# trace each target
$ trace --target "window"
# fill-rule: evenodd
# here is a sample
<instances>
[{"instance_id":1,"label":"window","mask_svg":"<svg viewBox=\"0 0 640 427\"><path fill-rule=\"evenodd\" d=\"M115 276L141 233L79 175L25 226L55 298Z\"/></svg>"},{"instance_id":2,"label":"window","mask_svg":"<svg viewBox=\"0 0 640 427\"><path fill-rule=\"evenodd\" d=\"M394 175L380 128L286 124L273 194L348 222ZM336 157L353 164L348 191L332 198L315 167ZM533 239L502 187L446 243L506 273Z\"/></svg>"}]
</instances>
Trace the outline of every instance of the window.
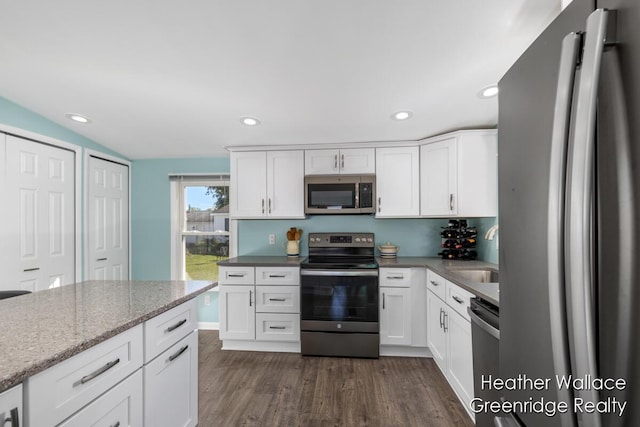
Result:
<instances>
[{"instance_id":1,"label":"window","mask_svg":"<svg viewBox=\"0 0 640 427\"><path fill-rule=\"evenodd\" d=\"M173 264L172 278L182 280L218 280L218 269L217 262L228 259L229 255L230 233L229 208L229 178L227 174L218 176L196 177L181 176L171 177L172 188L173 222L173 248L172 252Z\"/></svg>"}]
</instances>

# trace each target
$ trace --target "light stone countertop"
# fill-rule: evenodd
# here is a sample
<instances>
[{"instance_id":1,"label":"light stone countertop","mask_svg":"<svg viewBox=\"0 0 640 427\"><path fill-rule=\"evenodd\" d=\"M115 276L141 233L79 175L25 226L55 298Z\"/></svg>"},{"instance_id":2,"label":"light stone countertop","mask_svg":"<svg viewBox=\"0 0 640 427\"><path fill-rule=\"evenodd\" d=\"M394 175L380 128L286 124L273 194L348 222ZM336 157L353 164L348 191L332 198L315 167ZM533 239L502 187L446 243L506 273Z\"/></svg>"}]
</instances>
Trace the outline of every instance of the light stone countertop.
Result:
<instances>
[{"instance_id":1,"label":"light stone countertop","mask_svg":"<svg viewBox=\"0 0 640 427\"><path fill-rule=\"evenodd\" d=\"M0 301L0 392L22 382L29 377L191 299L215 286L213 282L205 281L88 281L11 298Z\"/></svg>"},{"instance_id":2,"label":"light stone countertop","mask_svg":"<svg viewBox=\"0 0 640 427\"><path fill-rule=\"evenodd\" d=\"M218 262L218 266L250 266L273 267L298 267L302 261L306 259L306 256L293 257L281 256L241 256Z\"/></svg>"}]
</instances>

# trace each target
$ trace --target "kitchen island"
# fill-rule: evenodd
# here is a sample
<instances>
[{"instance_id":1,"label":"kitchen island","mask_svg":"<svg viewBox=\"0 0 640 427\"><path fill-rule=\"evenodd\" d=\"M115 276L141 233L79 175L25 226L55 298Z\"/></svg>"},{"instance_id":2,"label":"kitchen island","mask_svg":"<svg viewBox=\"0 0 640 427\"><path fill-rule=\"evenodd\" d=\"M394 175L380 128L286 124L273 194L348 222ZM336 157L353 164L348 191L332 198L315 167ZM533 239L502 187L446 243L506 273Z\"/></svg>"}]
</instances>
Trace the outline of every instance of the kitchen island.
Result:
<instances>
[{"instance_id":1,"label":"kitchen island","mask_svg":"<svg viewBox=\"0 0 640 427\"><path fill-rule=\"evenodd\" d=\"M0 392L20 383L31 377L92 347L186 302L213 287L214 283L206 281L86 281L0 301L0 343Z\"/></svg>"}]
</instances>

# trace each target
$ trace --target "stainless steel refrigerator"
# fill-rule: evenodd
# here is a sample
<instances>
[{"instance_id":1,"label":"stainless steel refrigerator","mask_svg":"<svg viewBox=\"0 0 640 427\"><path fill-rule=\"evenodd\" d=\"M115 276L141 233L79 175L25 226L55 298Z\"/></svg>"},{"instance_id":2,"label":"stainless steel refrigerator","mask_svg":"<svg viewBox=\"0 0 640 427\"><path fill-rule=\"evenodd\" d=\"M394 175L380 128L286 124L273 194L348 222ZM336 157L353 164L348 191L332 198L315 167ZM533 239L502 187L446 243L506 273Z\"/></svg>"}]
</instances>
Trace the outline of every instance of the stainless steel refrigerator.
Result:
<instances>
[{"instance_id":1,"label":"stainless steel refrigerator","mask_svg":"<svg viewBox=\"0 0 640 427\"><path fill-rule=\"evenodd\" d=\"M486 387L498 387L504 400L502 409L516 409L508 416L496 416L496 425L559 426L640 426L640 315L639 241L640 165L640 0L574 0L545 30L500 81L498 134L499 138L500 303L500 377L506 384L486 382Z\"/></svg>"}]
</instances>

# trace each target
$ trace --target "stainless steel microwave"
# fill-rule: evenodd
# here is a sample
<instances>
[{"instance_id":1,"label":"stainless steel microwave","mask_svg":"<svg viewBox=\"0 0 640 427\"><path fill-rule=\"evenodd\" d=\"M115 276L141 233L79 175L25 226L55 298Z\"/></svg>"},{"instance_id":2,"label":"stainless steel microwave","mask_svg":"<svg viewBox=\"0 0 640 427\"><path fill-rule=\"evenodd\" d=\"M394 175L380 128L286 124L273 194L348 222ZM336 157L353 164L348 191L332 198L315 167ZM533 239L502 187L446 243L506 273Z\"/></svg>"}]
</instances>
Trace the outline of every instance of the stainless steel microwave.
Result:
<instances>
[{"instance_id":1,"label":"stainless steel microwave","mask_svg":"<svg viewBox=\"0 0 640 427\"><path fill-rule=\"evenodd\" d=\"M305 214L366 214L375 212L375 175L310 175L305 177Z\"/></svg>"}]
</instances>

